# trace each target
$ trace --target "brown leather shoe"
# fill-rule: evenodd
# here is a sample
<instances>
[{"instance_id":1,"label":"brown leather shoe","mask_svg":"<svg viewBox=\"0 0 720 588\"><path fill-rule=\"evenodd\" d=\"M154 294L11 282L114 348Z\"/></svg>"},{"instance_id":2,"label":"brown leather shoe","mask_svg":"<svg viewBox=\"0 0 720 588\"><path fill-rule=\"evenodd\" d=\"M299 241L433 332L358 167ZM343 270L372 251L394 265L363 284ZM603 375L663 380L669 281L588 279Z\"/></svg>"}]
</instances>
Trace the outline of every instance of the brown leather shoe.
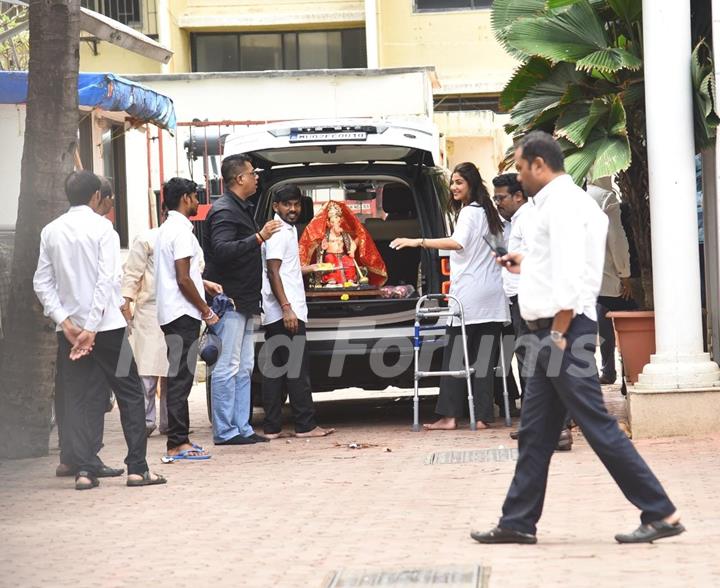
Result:
<instances>
[{"instance_id":1,"label":"brown leather shoe","mask_svg":"<svg viewBox=\"0 0 720 588\"><path fill-rule=\"evenodd\" d=\"M517 440L519 436L519 431L517 430L515 431L511 431L509 434L510 438L514 440Z\"/></svg>"},{"instance_id":2,"label":"brown leather shoe","mask_svg":"<svg viewBox=\"0 0 720 588\"><path fill-rule=\"evenodd\" d=\"M556 451L569 451L572 449L573 439L571 431L568 429L563 429L560 435L558 443L556 447Z\"/></svg>"}]
</instances>

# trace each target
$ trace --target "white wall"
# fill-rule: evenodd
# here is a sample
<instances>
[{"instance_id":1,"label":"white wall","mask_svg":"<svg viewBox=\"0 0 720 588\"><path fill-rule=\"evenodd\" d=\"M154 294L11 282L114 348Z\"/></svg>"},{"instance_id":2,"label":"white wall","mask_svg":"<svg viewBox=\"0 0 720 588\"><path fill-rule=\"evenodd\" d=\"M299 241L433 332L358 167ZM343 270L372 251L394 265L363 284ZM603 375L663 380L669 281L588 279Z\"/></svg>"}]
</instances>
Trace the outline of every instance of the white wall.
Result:
<instances>
[{"instance_id":1,"label":"white wall","mask_svg":"<svg viewBox=\"0 0 720 588\"><path fill-rule=\"evenodd\" d=\"M174 100L178 121L189 122L196 118L202 120L267 121L309 118L404 116L432 116L432 90L428 69L401 69L396 72L359 70L335 70L311 72L269 72L230 74L180 74L163 77L155 75L127 76L170 97Z\"/></svg>"},{"instance_id":2,"label":"white wall","mask_svg":"<svg viewBox=\"0 0 720 588\"><path fill-rule=\"evenodd\" d=\"M196 119L217 122L267 122L280 120L379 117L390 118L431 118L433 109L431 68L399 68L394 70L333 70L286 72L203 73L160 75L140 75L127 77L174 99L177 122L188 123ZM162 144L163 181L175 176L191 177L183 145L189 134L189 126L179 126L174 137L164 131ZM150 160L152 171L152 185L157 190L160 186L160 151L156 128L151 127L152 142ZM204 184L202 157L193 162L193 180ZM233 133L238 125L213 125L207 128L209 133ZM202 136L203 128L195 126L194 133ZM218 177L210 168L209 177Z\"/></svg>"},{"instance_id":3,"label":"white wall","mask_svg":"<svg viewBox=\"0 0 720 588\"><path fill-rule=\"evenodd\" d=\"M0 142L2 146L0 158L0 176L3 184L0 193L0 226L14 226L17 218L18 203L21 175L21 160L24 141L25 121L25 105L11 105L1 104L0 109Z\"/></svg>"}]
</instances>

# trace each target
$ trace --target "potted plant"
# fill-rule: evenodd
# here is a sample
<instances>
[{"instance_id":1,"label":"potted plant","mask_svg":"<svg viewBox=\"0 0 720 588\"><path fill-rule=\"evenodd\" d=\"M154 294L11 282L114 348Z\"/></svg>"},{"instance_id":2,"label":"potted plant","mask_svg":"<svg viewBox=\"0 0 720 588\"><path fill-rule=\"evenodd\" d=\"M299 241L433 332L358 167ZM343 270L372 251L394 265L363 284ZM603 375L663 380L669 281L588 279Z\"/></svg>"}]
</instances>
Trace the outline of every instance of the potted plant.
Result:
<instances>
[{"instance_id":1,"label":"potted plant","mask_svg":"<svg viewBox=\"0 0 720 588\"><path fill-rule=\"evenodd\" d=\"M604 177L614 177L630 212L630 238L635 242L643 294L640 304L645 311L616 313L614 320L626 370L641 371L655 349L652 289L652 265L645 116L641 0L494 0L491 19L496 38L521 63L500 95L500 107L511 114L505 130L518 139L533 130L545 130L557 138L565 154L566 169L578 185ZM708 0L694 0L693 7L695 45L692 55L692 76L694 87L696 147L698 151L712 143L719 120L714 109L714 78L710 50L703 39L710 34L710 4ZM639 344L640 333L645 333L646 344ZM628 374L630 382L636 381L638 374ZM636 350L642 354L641 358L630 357ZM627 333L634 339L632 343L626 342ZM627 319L633 322L627 327L622 324Z\"/></svg>"}]
</instances>

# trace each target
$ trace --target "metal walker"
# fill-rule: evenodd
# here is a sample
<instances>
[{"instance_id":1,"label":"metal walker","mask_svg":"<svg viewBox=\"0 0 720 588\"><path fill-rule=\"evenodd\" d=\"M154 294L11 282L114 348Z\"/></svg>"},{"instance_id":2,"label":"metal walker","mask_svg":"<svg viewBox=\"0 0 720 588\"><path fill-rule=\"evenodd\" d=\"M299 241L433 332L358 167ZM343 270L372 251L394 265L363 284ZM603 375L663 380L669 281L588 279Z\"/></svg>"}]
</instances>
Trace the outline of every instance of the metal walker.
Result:
<instances>
[{"instance_id":1,"label":"metal walker","mask_svg":"<svg viewBox=\"0 0 720 588\"><path fill-rule=\"evenodd\" d=\"M467 340L463 306L457 297L449 294L429 294L420 297L416 303L414 329L414 377L413 420L412 431L417 432L421 430L419 422L419 380L428 377L448 376L455 377L465 376L468 393L468 403L470 422L470 430L477 431L471 376L475 372L475 368L470 367L467 346ZM434 371L419 371L419 354L423 330L438 330L437 324L429 325L421 325L419 320L427 318L439 318L441 317L457 317L460 321L461 335L463 346L463 359L464 369L460 370ZM506 368L502 335L501 333L500 346L500 352L503 386L503 397L505 409L505 423L507 427L512 425L509 408L509 398L506 379ZM457 305L454 311L449 307L427 307L423 305L429 301L437 301L446 299L453 300Z\"/></svg>"},{"instance_id":2,"label":"metal walker","mask_svg":"<svg viewBox=\"0 0 720 588\"><path fill-rule=\"evenodd\" d=\"M463 306L455 296L447 294L428 294L420 297L416 303L414 329L414 379L413 420L412 431L420 431L419 416L419 380L422 378L442 376L465 377L468 391L468 402L470 421L470 430L476 430L477 426L475 418L474 401L472 388L471 377L475 370L469 364ZM463 355L464 369L460 370L434 371L419 371L419 355L421 340L421 331L426 330L435 330L439 328L436 324L430 325L421 325L419 320L427 318L439 318L442 317L457 317L460 321L461 335L463 346ZM449 307L427 307L423 305L429 301L437 301L447 299L453 300L457 305L455 311Z\"/></svg>"}]
</instances>

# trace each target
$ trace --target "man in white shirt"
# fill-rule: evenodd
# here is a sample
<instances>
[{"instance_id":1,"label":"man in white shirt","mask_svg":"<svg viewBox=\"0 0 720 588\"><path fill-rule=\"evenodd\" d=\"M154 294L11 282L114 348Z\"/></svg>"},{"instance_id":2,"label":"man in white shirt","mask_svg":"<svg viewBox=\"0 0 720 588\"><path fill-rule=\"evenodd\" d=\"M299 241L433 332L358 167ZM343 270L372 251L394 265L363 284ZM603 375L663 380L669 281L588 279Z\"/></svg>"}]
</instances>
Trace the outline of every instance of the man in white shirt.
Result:
<instances>
[{"instance_id":1,"label":"man in white shirt","mask_svg":"<svg viewBox=\"0 0 720 588\"><path fill-rule=\"evenodd\" d=\"M470 536L482 543L536 543L536 525L542 513L550 461L562 428L566 409L581 428L587 440L629 501L642 511L640 527L630 534L616 534L615 539L622 543L650 542L682 533L685 529L679 522L679 515L657 479L605 407L594 358L597 332L595 302L601 281L608 220L588 195L574 184L571 177L565 173L563 155L557 142L547 133L536 131L527 135L516 150L515 159L520 181L528 196L534 196L537 215L527 254L510 253L498 259L498 263L520 275L519 299L522 316L535 336L531 351L535 365L528 380L521 418L518 460L514 477L506 498L498 526L486 533L474 532Z\"/></svg>"},{"instance_id":2,"label":"man in white shirt","mask_svg":"<svg viewBox=\"0 0 720 588\"><path fill-rule=\"evenodd\" d=\"M100 201L100 179L90 172L82 171L69 174L64 187L72 208L42 230L38 264L34 279L34 288L46 314L57 323L61 381L65 400L65 422L63 445L68 445L76 468L75 487L79 490L93 489L99 485L98 477L102 464L97 456L96 420L104 416L89 408L98 394L107 399L108 386L115 391L127 446L128 486L164 484L166 478L149 472L146 460L146 438L144 430L144 397L142 385L127 339L125 320L120 312L121 299L119 289L120 251L118 236L109 220L98 215L94 210Z\"/></svg>"},{"instance_id":3,"label":"man in white shirt","mask_svg":"<svg viewBox=\"0 0 720 588\"><path fill-rule=\"evenodd\" d=\"M74 457L68 443L63 444L65 424L65 396L63 387L62 358L61 345L57 348L59 355L56 364L55 390L54 401L56 424L60 449L60 462L56 469L56 476L61 477L74 476L77 470ZM87 423L93 427L92 436L96 454L103 448L104 426L104 413L112 409L115 402L112 392L108 386L107 397L99 394L92 396L86 408L89 414L97 415L96 418L89 418ZM100 198L96 205L91 206L97 215L106 216L112 209L114 205L114 191L111 182L106 178L100 176ZM124 474L124 469L107 467L101 460L95 477L115 477ZM96 377L104 380L104 374L97 368L98 373Z\"/></svg>"},{"instance_id":4,"label":"man in white shirt","mask_svg":"<svg viewBox=\"0 0 720 588\"><path fill-rule=\"evenodd\" d=\"M275 439L281 436L283 393L287 389L297 437L321 437L333 433L335 429L323 429L316 424L305 346L308 311L302 274L316 270L315 266L300 267L297 230L295 226L301 211L302 194L296 185L288 184L276 191L273 197L274 218L282 223L280 230L263 245L264 266L262 288L263 315L262 320L265 330L265 339L262 394L265 413L264 433L267 438Z\"/></svg>"},{"instance_id":5,"label":"man in white shirt","mask_svg":"<svg viewBox=\"0 0 720 588\"><path fill-rule=\"evenodd\" d=\"M602 282L597 302L598 324L602 365L600 384L613 384L617 378L615 355L615 335L612 321L605 315L610 311L634 310L638 307L632 299L632 292L629 280L631 271L630 264L629 244L622 224L620 203L607 178L602 178L608 182L591 183L586 190L608 217L609 222Z\"/></svg>"},{"instance_id":6,"label":"man in white shirt","mask_svg":"<svg viewBox=\"0 0 720 588\"><path fill-rule=\"evenodd\" d=\"M510 225L506 242L508 251L523 251L527 248L524 242L527 222L532 214L532 204L529 204L515 173L506 173L495 177L492 181L494 189L493 199L500 215ZM519 277L506 272L502 272L503 289L510 303L511 325L516 341L527 331L520 316L517 298L517 292ZM521 345L515 347L515 355L517 359L521 389L524 393L525 383L524 363L525 347Z\"/></svg>"},{"instance_id":7,"label":"man in white shirt","mask_svg":"<svg viewBox=\"0 0 720 588\"><path fill-rule=\"evenodd\" d=\"M204 262L203 252L197 239L193 233L193 226L189 218L196 215L198 210L197 185L193 181L177 177L166 182L163 188L164 203L168 210L167 218L158 231L155 244L155 292L158 320L165 337L168 353L169 369L167 381L166 403L167 409L167 449L164 461L189 460L206 460L211 455L200 446L192 443L189 438L189 415L188 398L192 388L197 360L196 344L200 334L201 321L205 321L208 327L218 322L218 318L206 302L204 296L205 291L212 295L219 294L222 290L217 284L202 281Z\"/></svg>"},{"instance_id":8,"label":"man in white shirt","mask_svg":"<svg viewBox=\"0 0 720 588\"><path fill-rule=\"evenodd\" d=\"M493 182L495 193L494 200L502 217L511 222L511 227L507 250L524 254L527 252L533 226L536 211L533 203L529 202L518 179L518 173L507 173L494 178ZM511 318L516 341L515 353L520 373L521 387L524 394L526 379L525 357L528 349L523 336L529 333L527 326L520 313L518 294L520 275L507 272L503 272L503 287L510 302ZM556 449L560 451L568 451L572 449L573 439L566 417L565 426L562 431ZM518 439L518 432L514 431L509 434L512 439Z\"/></svg>"}]
</instances>

